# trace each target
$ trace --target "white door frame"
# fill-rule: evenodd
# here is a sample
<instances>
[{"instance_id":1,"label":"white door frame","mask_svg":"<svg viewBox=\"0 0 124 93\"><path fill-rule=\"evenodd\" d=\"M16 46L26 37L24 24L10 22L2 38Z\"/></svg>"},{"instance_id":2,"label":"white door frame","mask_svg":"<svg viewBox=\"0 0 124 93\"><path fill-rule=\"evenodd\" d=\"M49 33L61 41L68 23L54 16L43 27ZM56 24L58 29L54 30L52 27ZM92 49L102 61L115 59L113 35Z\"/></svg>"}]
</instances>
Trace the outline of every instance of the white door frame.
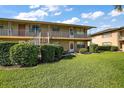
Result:
<instances>
[{"instance_id":1,"label":"white door frame","mask_svg":"<svg viewBox=\"0 0 124 93\"><path fill-rule=\"evenodd\" d=\"M70 38L74 38L74 31L73 28L69 28L69 36ZM73 35L71 33L73 33ZM72 30L71 29L72 29ZM71 31L72 31L72 32Z\"/></svg>"},{"instance_id":2,"label":"white door frame","mask_svg":"<svg viewBox=\"0 0 124 93\"><path fill-rule=\"evenodd\" d=\"M74 52L74 41L70 41L69 44L69 52ZM71 49L71 44L73 44L73 49Z\"/></svg>"}]
</instances>

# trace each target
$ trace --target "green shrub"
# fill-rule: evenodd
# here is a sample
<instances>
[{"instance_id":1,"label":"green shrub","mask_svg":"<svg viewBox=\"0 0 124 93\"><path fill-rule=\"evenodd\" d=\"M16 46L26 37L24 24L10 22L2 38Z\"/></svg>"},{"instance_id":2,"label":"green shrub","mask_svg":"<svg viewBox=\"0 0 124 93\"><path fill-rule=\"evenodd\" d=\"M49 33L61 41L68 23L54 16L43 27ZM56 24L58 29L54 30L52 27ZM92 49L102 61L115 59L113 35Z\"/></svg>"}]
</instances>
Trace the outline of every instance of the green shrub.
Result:
<instances>
[{"instance_id":1,"label":"green shrub","mask_svg":"<svg viewBox=\"0 0 124 93\"><path fill-rule=\"evenodd\" d=\"M89 52L93 52L94 53L98 52L98 45L96 44L90 44L89 48Z\"/></svg>"},{"instance_id":2,"label":"green shrub","mask_svg":"<svg viewBox=\"0 0 124 93\"><path fill-rule=\"evenodd\" d=\"M64 50L64 48L63 47L59 45L55 45L55 56L58 60L59 59L62 57Z\"/></svg>"},{"instance_id":3,"label":"green shrub","mask_svg":"<svg viewBox=\"0 0 124 93\"><path fill-rule=\"evenodd\" d=\"M0 42L0 65L7 66L14 64L10 61L9 56L9 51L12 46L18 43L12 42Z\"/></svg>"},{"instance_id":4,"label":"green shrub","mask_svg":"<svg viewBox=\"0 0 124 93\"><path fill-rule=\"evenodd\" d=\"M62 46L58 45L50 44L45 44L47 45L42 45L41 47L41 51L42 61L45 62L52 62L61 58L62 55L64 50Z\"/></svg>"},{"instance_id":5,"label":"green shrub","mask_svg":"<svg viewBox=\"0 0 124 93\"><path fill-rule=\"evenodd\" d=\"M98 46L98 50L101 51L111 51L111 46Z\"/></svg>"},{"instance_id":6,"label":"green shrub","mask_svg":"<svg viewBox=\"0 0 124 93\"><path fill-rule=\"evenodd\" d=\"M98 46L98 51L118 51L118 47L116 46Z\"/></svg>"},{"instance_id":7,"label":"green shrub","mask_svg":"<svg viewBox=\"0 0 124 93\"><path fill-rule=\"evenodd\" d=\"M88 49L86 48L81 48L80 47L79 52L82 53L88 52Z\"/></svg>"},{"instance_id":8,"label":"green shrub","mask_svg":"<svg viewBox=\"0 0 124 93\"><path fill-rule=\"evenodd\" d=\"M23 43L21 44L17 44L11 47L10 50L10 59L12 63L15 63L22 66L32 66L37 65L37 61L39 52L39 48L37 46L30 44Z\"/></svg>"},{"instance_id":9,"label":"green shrub","mask_svg":"<svg viewBox=\"0 0 124 93\"><path fill-rule=\"evenodd\" d=\"M45 62L53 62L55 57L55 47L51 44L45 44L47 45L42 45L41 48L42 61Z\"/></svg>"},{"instance_id":10,"label":"green shrub","mask_svg":"<svg viewBox=\"0 0 124 93\"><path fill-rule=\"evenodd\" d=\"M111 51L118 51L118 47L116 46L111 46Z\"/></svg>"}]
</instances>

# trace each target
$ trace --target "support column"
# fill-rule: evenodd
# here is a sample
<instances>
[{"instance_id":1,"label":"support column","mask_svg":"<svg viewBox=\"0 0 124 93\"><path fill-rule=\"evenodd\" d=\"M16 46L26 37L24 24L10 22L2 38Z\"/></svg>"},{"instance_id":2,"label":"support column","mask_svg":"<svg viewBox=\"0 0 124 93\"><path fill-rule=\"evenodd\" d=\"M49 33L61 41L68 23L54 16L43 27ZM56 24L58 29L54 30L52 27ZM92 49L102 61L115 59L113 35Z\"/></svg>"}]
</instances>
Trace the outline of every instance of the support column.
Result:
<instances>
[{"instance_id":1,"label":"support column","mask_svg":"<svg viewBox=\"0 0 124 93\"><path fill-rule=\"evenodd\" d=\"M50 30L50 25L48 25L48 31L47 35L48 39L48 45L50 42L50 37L51 33L50 35L51 28Z\"/></svg>"},{"instance_id":2,"label":"support column","mask_svg":"<svg viewBox=\"0 0 124 93\"><path fill-rule=\"evenodd\" d=\"M48 31L47 35L48 39L48 43L49 45L50 41L49 38L50 40L50 35Z\"/></svg>"},{"instance_id":3,"label":"support column","mask_svg":"<svg viewBox=\"0 0 124 93\"><path fill-rule=\"evenodd\" d=\"M12 27L11 22L8 22L8 30L7 35L11 36L12 34Z\"/></svg>"},{"instance_id":4,"label":"support column","mask_svg":"<svg viewBox=\"0 0 124 93\"><path fill-rule=\"evenodd\" d=\"M86 38L87 34L87 30L88 29L84 28L84 35Z\"/></svg>"},{"instance_id":5,"label":"support column","mask_svg":"<svg viewBox=\"0 0 124 93\"><path fill-rule=\"evenodd\" d=\"M26 27L25 32L25 36L30 36L29 29L29 24L24 25L26 26L25 29Z\"/></svg>"}]
</instances>

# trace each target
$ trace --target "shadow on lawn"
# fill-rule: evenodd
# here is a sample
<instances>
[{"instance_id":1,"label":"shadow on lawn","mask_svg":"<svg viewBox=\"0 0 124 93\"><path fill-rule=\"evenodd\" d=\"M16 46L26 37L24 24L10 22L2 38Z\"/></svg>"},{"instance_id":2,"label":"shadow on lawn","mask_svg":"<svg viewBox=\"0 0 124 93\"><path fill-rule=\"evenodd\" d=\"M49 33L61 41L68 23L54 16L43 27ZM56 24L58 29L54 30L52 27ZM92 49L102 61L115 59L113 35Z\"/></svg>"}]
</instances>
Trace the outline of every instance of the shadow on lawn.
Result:
<instances>
[{"instance_id":1,"label":"shadow on lawn","mask_svg":"<svg viewBox=\"0 0 124 93\"><path fill-rule=\"evenodd\" d=\"M42 59L38 59L38 64L33 66L22 66L18 65L12 66L0 66L0 71L2 69L6 70L10 70L22 68L32 68L33 67L34 68L38 66L39 65L49 64L53 64L59 62L61 60L67 60L72 59L77 56L73 54L67 54L69 55L65 55L60 59L56 60L52 62L44 62L40 60Z\"/></svg>"},{"instance_id":2,"label":"shadow on lawn","mask_svg":"<svg viewBox=\"0 0 124 93\"><path fill-rule=\"evenodd\" d=\"M67 60L72 59L77 56L74 54L67 54L63 55L60 59L55 59L54 61L48 62L43 62L42 58L41 60L38 60L38 64L53 64L59 62L61 61L59 60Z\"/></svg>"},{"instance_id":3,"label":"shadow on lawn","mask_svg":"<svg viewBox=\"0 0 124 93\"><path fill-rule=\"evenodd\" d=\"M69 59L74 59L72 58L76 57L76 55L69 55L65 56L61 59L66 59L64 60Z\"/></svg>"}]
</instances>

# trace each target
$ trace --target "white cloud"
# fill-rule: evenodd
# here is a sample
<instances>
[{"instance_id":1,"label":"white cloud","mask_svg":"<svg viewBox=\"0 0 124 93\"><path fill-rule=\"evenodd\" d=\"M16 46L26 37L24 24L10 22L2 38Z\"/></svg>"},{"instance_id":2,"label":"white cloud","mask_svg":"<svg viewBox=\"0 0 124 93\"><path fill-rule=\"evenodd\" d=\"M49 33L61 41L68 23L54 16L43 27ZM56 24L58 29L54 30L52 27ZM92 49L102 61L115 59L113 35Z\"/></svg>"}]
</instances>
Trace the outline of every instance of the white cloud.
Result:
<instances>
[{"instance_id":1,"label":"white cloud","mask_svg":"<svg viewBox=\"0 0 124 93\"><path fill-rule=\"evenodd\" d=\"M61 23L61 21L56 21L57 23Z\"/></svg>"},{"instance_id":2,"label":"white cloud","mask_svg":"<svg viewBox=\"0 0 124 93\"><path fill-rule=\"evenodd\" d=\"M62 12L57 12L53 14L56 16L61 15Z\"/></svg>"},{"instance_id":3,"label":"white cloud","mask_svg":"<svg viewBox=\"0 0 124 93\"><path fill-rule=\"evenodd\" d=\"M115 19L110 20L113 22L117 21L117 19L113 18Z\"/></svg>"},{"instance_id":4,"label":"white cloud","mask_svg":"<svg viewBox=\"0 0 124 93\"><path fill-rule=\"evenodd\" d=\"M104 28L109 28L113 26L109 25L102 25L99 27Z\"/></svg>"},{"instance_id":5,"label":"white cloud","mask_svg":"<svg viewBox=\"0 0 124 93\"><path fill-rule=\"evenodd\" d=\"M78 23L76 22L80 22L80 19L76 17L74 17L72 18L64 21L61 23L73 24Z\"/></svg>"},{"instance_id":6,"label":"white cloud","mask_svg":"<svg viewBox=\"0 0 124 93\"><path fill-rule=\"evenodd\" d=\"M39 5L30 5L29 8L32 9L39 8L41 6Z\"/></svg>"},{"instance_id":7,"label":"white cloud","mask_svg":"<svg viewBox=\"0 0 124 93\"><path fill-rule=\"evenodd\" d=\"M16 16L14 18L18 19L31 20L35 20L39 19L37 18L42 19L46 16L48 16L48 13L39 9L35 11L26 12L22 12L20 13Z\"/></svg>"},{"instance_id":8,"label":"white cloud","mask_svg":"<svg viewBox=\"0 0 124 93\"><path fill-rule=\"evenodd\" d=\"M104 24L104 25L99 26L101 27L96 28L95 32L101 31L109 28L113 28L112 25L108 25Z\"/></svg>"},{"instance_id":9,"label":"white cloud","mask_svg":"<svg viewBox=\"0 0 124 93\"><path fill-rule=\"evenodd\" d=\"M65 11L72 11L74 9L72 8L65 8Z\"/></svg>"},{"instance_id":10,"label":"white cloud","mask_svg":"<svg viewBox=\"0 0 124 93\"><path fill-rule=\"evenodd\" d=\"M99 17L104 15L104 12L100 11L96 11L96 12L82 13L81 16L82 18L93 19L95 19Z\"/></svg>"},{"instance_id":11,"label":"white cloud","mask_svg":"<svg viewBox=\"0 0 124 93\"><path fill-rule=\"evenodd\" d=\"M105 24L103 25L101 25L101 26L97 28L91 29L92 31L92 33L94 33L105 30L106 29L113 28L117 28L121 26L115 25L117 26L106 24L108 25Z\"/></svg>"},{"instance_id":12,"label":"white cloud","mask_svg":"<svg viewBox=\"0 0 124 93\"><path fill-rule=\"evenodd\" d=\"M28 12L21 12L16 16L14 16L14 18L19 19L32 20L42 20L44 17L50 15L48 16L52 15L56 16L61 15L62 12L60 10L60 6L54 5L46 5L42 6L38 5L32 5L28 7L32 10ZM34 9L36 10L33 10Z\"/></svg>"},{"instance_id":13,"label":"white cloud","mask_svg":"<svg viewBox=\"0 0 124 93\"><path fill-rule=\"evenodd\" d=\"M124 14L124 12L119 12L116 10L113 10L107 14L113 17L118 16L122 14Z\"/></svg>"},{"instance_id":14,"label":"white cloud","mask_svg":"<svg viewBox=\"0 0 124 93\"><path fill-rule=\"evenodd\" d=\"M46 5L40 9L45 10L49 12L55 12L59 10L59 6L55 5Z\"/></svg>"},{"instance_id":15,"label":"white cloud","mask_svg":"<svg viewBox=\"0 0 124 93\"><path fill-rule=\"evenodd\" d=\"M61 15L62 12L60 10L60 6L54 5L44 5L46 6L42 6L41 9L42 10L48 12L46 13L50 13L50 15L55 16Z\"/></svg>"},{"instance_id":16,"label":"white cloud","mask_svg":"<svg viewBox=\"0 0 124 93\"><path fill-rule=\"evenodd\" d=\"M88 23L88 21L84 21L84 23Z\"/></svg>"}]
</instances>

